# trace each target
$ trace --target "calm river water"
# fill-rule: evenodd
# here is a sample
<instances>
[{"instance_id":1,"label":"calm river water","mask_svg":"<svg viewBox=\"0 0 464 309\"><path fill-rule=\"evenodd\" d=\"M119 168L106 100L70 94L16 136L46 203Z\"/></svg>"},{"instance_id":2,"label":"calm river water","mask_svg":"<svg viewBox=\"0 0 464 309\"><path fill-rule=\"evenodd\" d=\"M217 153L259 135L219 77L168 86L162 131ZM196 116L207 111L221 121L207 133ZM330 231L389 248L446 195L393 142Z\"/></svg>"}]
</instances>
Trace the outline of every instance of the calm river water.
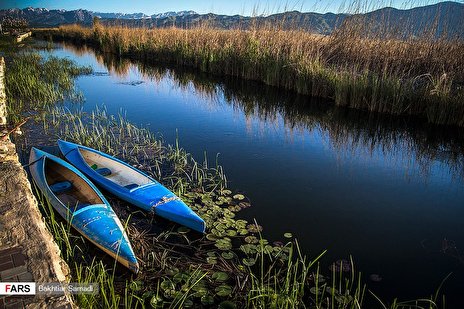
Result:
<instances>
[{"instance_id":1,"label":"calm river water","mask_svg":"<svg viewBox=\"0 0 464 309\"><path fill-rule=\"evenodd\" d=\"M264 228L266 238L277 240L286 232L292 232L308 255L314 257L327 248L323 266L328 274L329 263L353 256L357 270L363 273L370 289L385 299L395 296L405 299L430 296L449 273L453 273L443 288L451 303L464 305L461 294L464 283L464 130L434 127L413 120L374 116L334 107L323 101L286 92L254 82L213 77L198 72L152 66L104 57L89 49L58 44L49 54L71 59L94 68L95 74L79 78L77 85L86 98L84 109L89 111L104 104L109 112L115 114L124 109L130 121L150 128L172 144L178 134L181 146L202 162L206 153L212 164L218 158L226 173L231 188L242 192L251 199L252 207L241 212L241 216L256 219ZM370 274L377 274L383 279L379 282L369 281Z\"/></svg>"}]
</instances>

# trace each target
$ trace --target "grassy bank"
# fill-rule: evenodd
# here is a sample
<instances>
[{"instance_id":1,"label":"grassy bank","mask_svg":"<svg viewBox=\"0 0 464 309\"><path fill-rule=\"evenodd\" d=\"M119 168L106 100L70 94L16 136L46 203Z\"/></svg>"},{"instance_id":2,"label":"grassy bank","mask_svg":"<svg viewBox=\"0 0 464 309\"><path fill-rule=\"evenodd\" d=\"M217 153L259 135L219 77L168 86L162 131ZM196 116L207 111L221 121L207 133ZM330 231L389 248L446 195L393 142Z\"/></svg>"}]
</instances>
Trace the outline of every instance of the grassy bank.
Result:
<instances>
[{"instance_id":1,"label":"grassy bank","mask_svg":"<svg viewBox=\"0 0 464 309\"><path fill-rule=\"evenodd\" d=\"M179 65L191 66L213 74L234 76L261 81L267 84L293 90L303 94L332 99L339 106L397 115L417 115L437 124L464 125L464 62L461 56L464 51L464 42L435 39L414 39L404 40L373 38L367 39L359 35L355 27L349 27L330 36L315 35L308 32L261 29L251 31L198 28L186 30L173 28L155 30L98 26L87 28L73 25L42 31L39 35L90 43L107 52L153 62L167 62Z\"/></svg>"}]
</instances>

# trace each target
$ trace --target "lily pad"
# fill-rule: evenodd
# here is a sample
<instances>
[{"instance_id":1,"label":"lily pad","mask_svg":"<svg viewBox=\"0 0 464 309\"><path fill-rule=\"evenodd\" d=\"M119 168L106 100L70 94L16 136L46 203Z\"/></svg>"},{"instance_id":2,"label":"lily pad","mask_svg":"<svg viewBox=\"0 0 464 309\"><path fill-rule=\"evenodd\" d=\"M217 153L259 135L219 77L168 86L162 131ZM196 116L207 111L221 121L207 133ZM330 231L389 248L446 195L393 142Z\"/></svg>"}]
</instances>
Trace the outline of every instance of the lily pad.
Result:
<instances>
[{"instance_id":1,"label":"lily pad","mask_svg":"<svg viewBox=\"0 0 464 309\"><path fill-rule=\"evenodd\" d=\"M235 254L233 252L229 251L225 251L221 253L221 255L224 259L229 260L234 258L235 256Z\"/></svg>"},{"instance_id":2,"label":"lily pad","mask_svg":"<svg viewBox=\"0 0 464 309\"><path fill-rule=\"evenodd\" d=\"M230 301L224 301L219 304L218 309L235 309L237 308L236 304Z\"/></svg>"},{"instance_id":3,"label":"lily pad","mask_svg":"<svg viewBox=\"0 0 464 309\"><path fill-rule=\"evenodd\" d=\"M248 266L252 266L255 265L256 261L254 258L244 258L242 261L244 265Z\"/></svg>"},{"instance_id":4,"label":"lily pad","mask_svg":"<svg viewBox=\"0 0 464 309\"><path fill-rule=\"evenodd\" d=\"M163 299L160 297L156 295L155 295L151 298L150 303L151 307L154 308L162 308L163 306Z\"/></svg>"},{"instance_id":5,"label":"lily pad","mask_svg":"<svg viewBox=\"0 0 464 309\"><path fill-rule=\"evenodd\" d=\"M247 235L249 232L247 229L243 228L244 229L239 229L238 232L241 236Z\"/></svg>"},{"instance_id":6,"label":"lily pad","mask_svg":"<svg viewBox=\"0 0 464 309\"><path fill-rule=\"evenodd\" d=\"M227 189L225 189L221 191L221 194L224 195L229 195L233 192Z\"/></svg>"},{"instance_id":7,"label":"lily pad","mask_svg":"<svg viewBox=\"0 0 464 309\"><path fill-rule=\"evenodd\" d=\"M173 289L169 290L165 290L163 294L165 298L170 299L174 298L176 294L176 291Z\"/></svg>"},{"instance_id":8,"label":"lily pad","mask_svg":"<svg viewBox=\"0 0 464 309\"><path fill-rule=\"evenodd\" d=\"M161 284L160 286L162 290L167 290L174 289L175 287L174 283L172 281L168 280L164 280Z\"/></svg>"},{"instance_id":9,"label":"lily pad","mask_svg":"<svg viewBox=\"0 0 464 309\"><path fill-rule=\"evenodd\" d=\"M217 258L215 257L208 257L207 259L207 263L213 265L217 264Z\"/></svg>"},{"instance_id":10,"label":"lily pad","mask_svg":"<svg viewBox=\"0 0 464 309\"><path fill-rule=\"evenodd\" d=\"M237 229L246 228L247 222L248 221L240 219L235 221L235 225Z\"/></svg>"},{"instance_id":11,"label":"lily pad","mask_svg":"<svg viewBox=\"0 0 464 309\"><path fill-rule=\"evenodd\" d=\"M270 245L266 245L265 247L264 245L263 252L266 254L271 254L273 251L273 247Z\"/></svg>"},{"instance_id":12,"label":"lily pad","mask_svg":"<svg viewBox=\"0 0 464 309\"><path fill-rule=\"evenodd\" d=\"M259 241L257 237L253 236L249 236L245 237L245 242L252 244L255 244L259 242L257 241Z\"/></svg>"},{"instance_id":13,"label":"lily pad","mask_svg":"<svg viewBox=\"0 0 464 309\"><path fill-rule=\"evenodd\" d=\"M228 285L221 285L215 288L215 290L217 295L222 297L230 295L232 291L232 287Z\"/></svg>"},{"instance_id":14,"label":"lily pad","mask_svg":"<svg viewBox=\"0 0 464 309\"><path fill-rule=\"evenodd\" d=\"M222 282L227 280L229 279L229 275L227 273L223 272L214 272L211 278L216 281Z\"/></svg>"},{"instance_id":15,"label":"lily pad","mask_svg":"<svg viewBox=\"0 0 464 309\"><path fill-rule=\"evenodd\" d=\"M262 226L254 224L249 224L247 227L248 231L253 233L257 233L262 231Z\"/></svg>"},{"instance_id":16,"label":"lily pad","mask_svg":"<svg viewBox=\"0 0 464 309\"><path fill-rule=\"evenodd\" d=\"M288 233L284 233L284 237L287 238L292 238L293 237L292 233L286 232Z\"/></svg>"},{"instance_id":17,"label":"lily pad","mask_svg":"<svg viewBox=\"0 0 464 309\"><path fill-rule=\"evenodd\" d=\"M191 289L195 291L194 296L197 297L201 297L208 294L208 289L204 286L198 286L196 285Z\"/></svg>"},{"instance_id":18,"label":"lily pad","mask_svg":"<svg viewBox=\"0 0 464 309\"><path fill-rule=\"evenodd\" d=\"M252 254L257 252L257 248L256 245L252 244L245 244L240 246L240 250L244 252L246 254Z\"/></svg>"},{"instance_id":19,"label":"lily pad","mask_svg":"<svg viewBox=\"0 0 464 309\"><path fill-rule=\"evenodd\" d=\"M228 238L221 238L223 239L218 239L215 244L215 245L218 249L226 251L232 249L232 245L230 239Z\"/></svg>"},{"instance_id":20,"label":"lily pad","mask_svg":"<svg viewBox=\"0 0 464 309\"><path fill-rule=\"evenodd\" d=\"M209 295L205 295L201 297L201 303L204 305L210 305L214 304L214 300L213 296Z\"/></svg>"},{"instance_id":21,"label":"lily pad","mask_svg":"<svg viewBox=\"0 0 464 309\"><path fill-rule=\"evenodd\" d=\"M246 197L244 195L240 194L236 194L232 197L235 199L240 200L242 200Z\"/></svg>"},{"instance_id":22,"label":"lily pad","mask_svg":"<svg viewBox=\"0 0 464 309\"><path fill-rule=\"evenodd\" d=\"M243 209L251 207L251 204L247 202L241 202L240 201L239 206Z\"/></svg>"},{"instance_id":23,"label":"lily pad","mask_svg":"<svg viewBox=\"0 0 464 309\"><path fill-rule=\"evenodd\" d=\"M192 300L188 299L186 300L185 300L183 304L183 308L188 308L192 307L194 303L193 302Z\"/></svg>"},{"instance_id":24,"label":"lily pad","mask_svg":"<svg viewBox=\"0 0 464 309\"><path fill-rule=\"evenodd\" d=\"M233 230L226 230L225 234L230 237L236 236L237 235L237 231Z\"/></svg>"},{"instance_id":25,"label":"lily pad","mask_svg":"<svg viewBox=\"0 0 464 309\"><path fill-rule=\"evenodd\" d=\"M218 239L218 236L214 234L210 233L206 235L206 238L211 241L214 241Z\"/></svg>"},{"instance_id":26,"label":"lily pad","mask_svg":"<svg viewBox=\"0 0 464 309\"><path fill-rule=\"evenodd\" d=\"M178 283L184 281L184 282L186 281L191 277L188 274L184 273L179 273L175 275L174 276L172 280L176 283Z\"/></svg>"}]
</instances>

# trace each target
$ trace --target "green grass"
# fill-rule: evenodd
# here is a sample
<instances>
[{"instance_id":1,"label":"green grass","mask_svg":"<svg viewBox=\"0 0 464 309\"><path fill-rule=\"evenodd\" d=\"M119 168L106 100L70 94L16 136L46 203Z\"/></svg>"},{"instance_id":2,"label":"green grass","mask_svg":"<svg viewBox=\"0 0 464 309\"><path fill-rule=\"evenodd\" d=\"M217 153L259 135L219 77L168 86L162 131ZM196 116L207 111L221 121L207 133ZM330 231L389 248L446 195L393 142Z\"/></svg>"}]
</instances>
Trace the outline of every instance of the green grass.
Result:
<instances>
[{"instance_id":1,"label":"green grass","mask_svg":"<svg viewBox=\"0 0 464 309\"><path fill-rule=\"evenodd\" d=\"M77 65L69 59L62 59L51 56L45 59L37 53L18 53L7 57L5 78L8 115L10 122L16 122L25 116L26 112L30 114L33 111L43 110L47 106L54 105L67 99L77 101L82 99L81 94L75 89L74 80L78 75L91 73L91 67L82 67Z\"/></svg>"}]
</instances>

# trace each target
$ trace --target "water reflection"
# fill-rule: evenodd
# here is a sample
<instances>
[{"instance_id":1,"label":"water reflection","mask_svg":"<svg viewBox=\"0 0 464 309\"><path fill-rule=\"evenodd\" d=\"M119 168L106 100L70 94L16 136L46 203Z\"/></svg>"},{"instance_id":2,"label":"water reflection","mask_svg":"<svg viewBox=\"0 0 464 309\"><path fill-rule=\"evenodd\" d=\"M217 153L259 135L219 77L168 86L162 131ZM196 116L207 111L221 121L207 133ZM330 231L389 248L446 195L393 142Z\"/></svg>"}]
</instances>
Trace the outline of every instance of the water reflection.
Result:
<instances>
[{"instance_id":1,"label":"water reflection","mask_svg":"<svg viewBox=\"0 0 464 309\"><path fill-rule=\"evenodd\" d=\"M432 171L434 163L439 163L454 177L462 178L464 174L464 129L458 128L431 126L421 119L372 114L334 106L325 100L309 97L267 86L257 82L234 78L213 76L193 70L177 68L133 60L119 58L111 54L99 52L90 47L63 43L65 48L71 50L78 56L93 54L97 62L105 66L111 75L126 77L132 69L140 72L144 80L160 83L167 79L173 80L178 88L187 93L194 92L205 99L206 103L225 102L246 116L248 121L256 120L260 122L279 124L281 118L288 137L305 132L317 132L324 136L326 141L339 155L340 161L355 153L359 156L368 156L381 155L389 158L412 172L417 165L424 180ZM133 86L143 81L132 81ZM250 125L250 130L254 127Z\"/></svg>"}]
</instances>

